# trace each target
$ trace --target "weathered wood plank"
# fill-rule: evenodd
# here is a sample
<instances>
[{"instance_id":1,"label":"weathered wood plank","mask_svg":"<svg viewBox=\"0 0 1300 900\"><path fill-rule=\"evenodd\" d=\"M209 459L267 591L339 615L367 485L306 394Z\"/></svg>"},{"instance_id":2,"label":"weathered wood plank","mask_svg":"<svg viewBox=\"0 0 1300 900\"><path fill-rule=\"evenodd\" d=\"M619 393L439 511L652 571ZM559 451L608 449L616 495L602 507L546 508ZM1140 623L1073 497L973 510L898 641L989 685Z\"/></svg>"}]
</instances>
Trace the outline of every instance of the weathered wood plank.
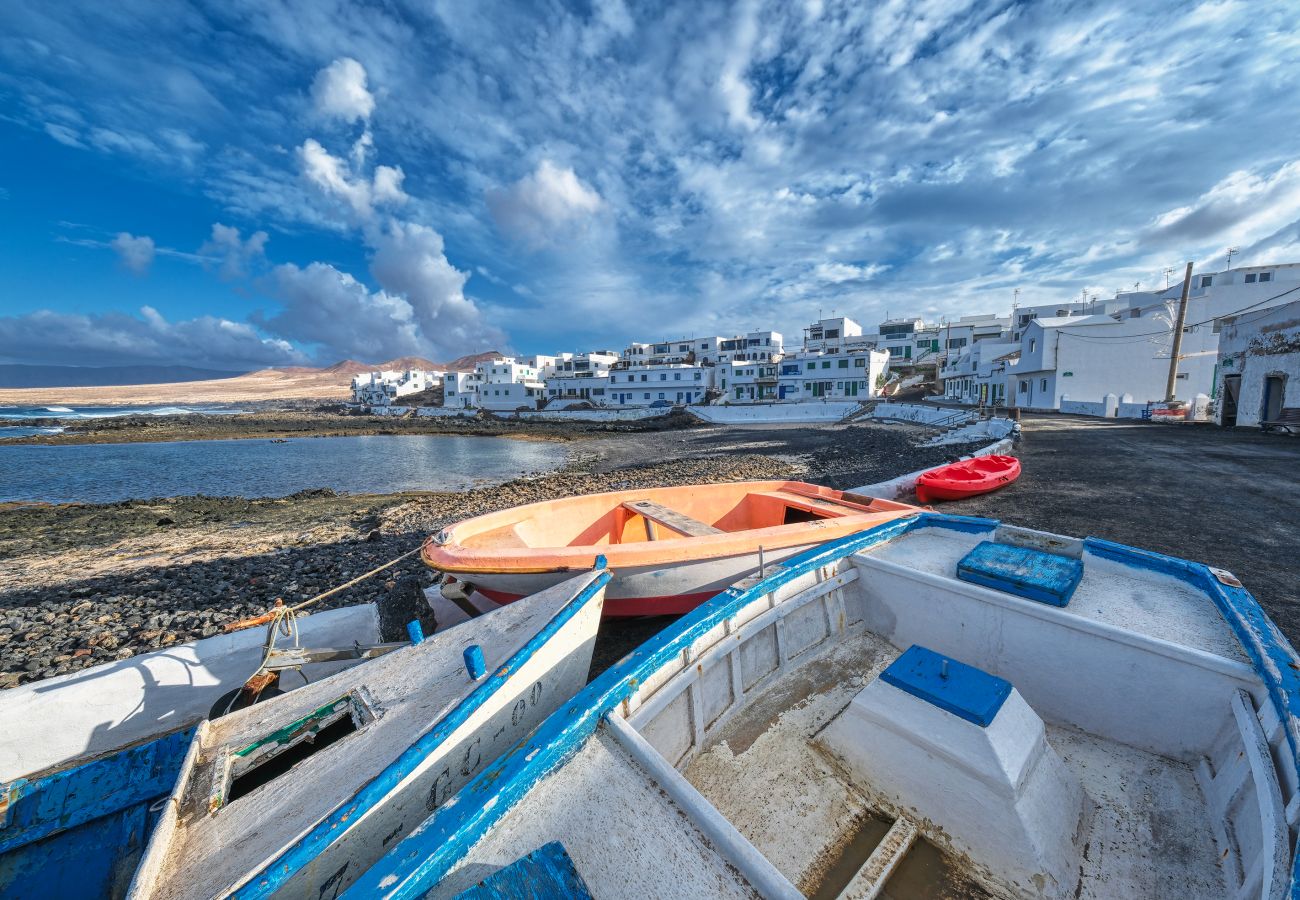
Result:
<instances>
[{"instance_id":1,"label":"weathered wood plank","mask_svg":"<svg viewBox=\"0 0 1300 900\"><path fill-rule=\"evenodd\" d=\"M701 537L726 533L720 529L649 500L626 501L623 506L649 520L686 536Z\"/></svg>"}]
</instances>

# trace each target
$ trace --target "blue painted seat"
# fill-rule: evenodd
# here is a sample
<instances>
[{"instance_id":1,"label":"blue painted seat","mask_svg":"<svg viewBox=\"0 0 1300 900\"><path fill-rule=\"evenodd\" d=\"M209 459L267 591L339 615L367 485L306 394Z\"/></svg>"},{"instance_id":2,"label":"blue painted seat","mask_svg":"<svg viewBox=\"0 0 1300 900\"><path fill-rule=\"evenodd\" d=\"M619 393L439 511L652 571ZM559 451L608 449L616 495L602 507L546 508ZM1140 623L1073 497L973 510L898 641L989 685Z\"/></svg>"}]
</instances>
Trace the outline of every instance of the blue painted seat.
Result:
<instances>
[{"instance_id":1,"label":"blue painted seat","mask_svg":"<svg viewBox=\"0 0 1300 900\"><path fill-rule=\"evenodd\" d=\"M880 674L880 680L974 724L984 727L991 723L1012 690L1010 682L919 645L913 645Z\"/></svg>"},{"instance_id":2,"label":"blue painted seat","mask_svg":"<svg viewBox=\"0 0 1300 900\"><path fill-rule=\"evenodd\" d=\"M566 900L592 900L590 892L561 843L551 841L532 853L513 862L457 896L455 900Z\"/></svg>"},{"instance_id":3,"label":"blue painted seat","mask_svg":"<svg viewBox=\"0 0 1300 900\"><path fill-rule=\"evenodd\" d=\"M974 548L958 563L957 576L961 580L1010 593L1014 595L1059 607L1066 607L1083 574L1083 564L1080 560L1019 546L983 541Z\"/></svg>"}]
</instances>

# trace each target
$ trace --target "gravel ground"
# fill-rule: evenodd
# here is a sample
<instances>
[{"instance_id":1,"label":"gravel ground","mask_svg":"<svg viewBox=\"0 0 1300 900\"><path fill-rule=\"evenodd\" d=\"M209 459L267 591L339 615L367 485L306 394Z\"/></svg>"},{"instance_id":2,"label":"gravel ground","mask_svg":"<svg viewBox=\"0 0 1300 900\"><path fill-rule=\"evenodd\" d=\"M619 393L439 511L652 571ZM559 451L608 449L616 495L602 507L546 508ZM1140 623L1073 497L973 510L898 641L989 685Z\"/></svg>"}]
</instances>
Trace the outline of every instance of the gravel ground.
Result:
<instances>
[{"instance_id":1,"label":"gravel ground","mask_svg":"<svg viewBox=\"0 0 1300 900\"><path fill-rule=\"evenodd\" d=\"M906 426L853 425L812 428L805 426L734 429L705 427L597 435L574 449L572 462L562 471L461 493L386 495L337 495L330 491L310 491L280 499L191 497L128 501L114 505L0 506L0 556L7 561L0 573L0 686L11 686L217 633L223 624L263 612L278 597L294 603L348 580L418 545L428 534L459 519L523 503L604 490L734 480L797 478L842 488L873 482L960 455L964 448L920 449L912 443L929 432ZM664 620L617 622L604 630L597 648L597 670L609 665L663 626ZM404 575L413 574L432 584L432 574L415 558L328 601L329 606L374 601Z\"/></svg>"}]
</instances>

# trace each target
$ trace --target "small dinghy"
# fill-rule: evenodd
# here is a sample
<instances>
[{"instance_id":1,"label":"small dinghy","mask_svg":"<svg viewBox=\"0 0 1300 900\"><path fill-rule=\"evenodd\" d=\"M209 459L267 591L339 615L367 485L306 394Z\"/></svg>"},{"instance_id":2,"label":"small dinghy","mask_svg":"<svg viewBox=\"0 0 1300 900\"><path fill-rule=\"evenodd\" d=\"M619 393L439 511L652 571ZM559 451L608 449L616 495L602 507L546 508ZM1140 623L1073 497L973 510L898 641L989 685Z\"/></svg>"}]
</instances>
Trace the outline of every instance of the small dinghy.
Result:
<instances>
[{"instance_id":1,"label":"small dinghy","mask_svg":"<svg viewBox=\"0 0 1300 900\"><path fill-rule=\"evenodd\" d=\"M0 692L0 719L5 723L0 738L0 897L106 897L123 895L156 817L151 807L169 795L199 721L237 692L266 659L266 630L250 629L173 646ZM372 603L309 615L298 620L299 643L305 647L336 647L324 662L303 661L300 671L308 680L323 677L355 664L380 649L380 614Z\"/></svg>"},{"instance_id":2,"label":"small dinghy","mask_svg":"<svg viewBox=\"0 0 1300 900\"><path fill-rule=\"evenodd\" d=\"M529 504L473 518L448 527L426 542L423 557L427 565L449 576L444 589L463 595L474 590L495 603L509 603L591 567L597 555L604 555L613 576L604 608L607 617L684 613L751 572L816 545L919 511L913 506L838 491L801 482L773 481L697 485L611 492Z\"/></svg>"},{"instance_id":3,"label":"small dinghy","mask_svg":"<svg viewBox=\"0 0 1300 900\"><path fill-rule=\"evenodd\" d=\"M350 898L489 896L502 883L597 897L871 897L1128 898L1278 898L1296 895L1297 756L1300 659L1242 585L1228 572L1096 539L1076 540L969 518L929 513L887 524L797 556L703 604L601 676L397 845L343 896Z\"/></svg>"},{"instance_id":4,"label":"small dinghy","mask_svg":"<svg viewBox=\"0 0 1300 900\"><path fill-rule=\"evenodd\" d=\"M927 470L918 477L915 489L918 502L927 503L937 500L958 500L996 490L1013 482L1020 476L1021 463L1016 457L1005 455L987 455Z\"/></svg>"},{"instance_id":5,"label":"small dinghy","mask_svg":"<svg viewBox=\"0 0 1300 900\"><path fill-rule=\"evenodd\" d=\"M140 900L227 897L334 898L392 846L492 760L530 731L586 684L608 572L595 570L572 578L511 607L501 609L295 691L199 725L170 799L164 805L128 896Z\"/></svg>"}]
</instances>

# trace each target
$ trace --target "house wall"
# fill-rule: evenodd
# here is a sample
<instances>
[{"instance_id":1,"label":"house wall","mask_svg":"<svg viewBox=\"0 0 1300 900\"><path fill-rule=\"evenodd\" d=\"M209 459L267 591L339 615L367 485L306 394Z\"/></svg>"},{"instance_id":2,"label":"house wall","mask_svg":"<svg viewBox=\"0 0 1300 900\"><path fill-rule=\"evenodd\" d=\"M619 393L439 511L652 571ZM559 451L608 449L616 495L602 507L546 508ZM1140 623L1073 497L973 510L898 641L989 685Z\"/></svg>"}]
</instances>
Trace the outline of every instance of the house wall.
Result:
<instances>
[{"instance_id":1,"label":"house wall","mask_svg":"<svg viewBox=\"0 0 1300 900\"><path fill-rule=\"evenodd\" d=\"M1244 314L1224 323L1220 337L1216 395L1220 400L1215 420L1222 424L1223 379L1233 375L1240 375L1240 389L1236 425L1241 426L1259 426L1263 420L1266 378L1279 375L1284 378L1282 407L1300 407L1300 301L1258 313Z\"/></svg>"}]
</instances>

